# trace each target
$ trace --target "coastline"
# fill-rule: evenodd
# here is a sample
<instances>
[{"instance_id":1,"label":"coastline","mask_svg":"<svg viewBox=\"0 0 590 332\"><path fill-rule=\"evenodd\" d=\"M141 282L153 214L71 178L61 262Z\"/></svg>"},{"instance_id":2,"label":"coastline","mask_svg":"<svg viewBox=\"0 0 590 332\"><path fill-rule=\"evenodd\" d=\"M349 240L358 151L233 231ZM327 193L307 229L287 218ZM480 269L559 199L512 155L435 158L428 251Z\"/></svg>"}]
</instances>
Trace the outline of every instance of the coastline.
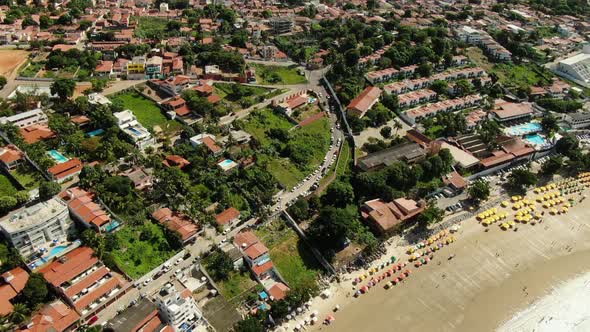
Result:
<instances>
[{"instance_id":1,"label":"coastline","mask_svg":"<svg viewBox=\"0 0 590 332\"><path fill-rule=\"evenodd\" d=\"M418 269L411 267L413 275L401 284L389 290L383 289L383 283L371 289L367 294L354 299L351 280L365 271L361 271L345 276L346 280L331 286L332 297L325 299L317 298L312 300L312 309L319 311L321 320L331 313L336 304L342 309L332 315L337 319L329 326L321 325L307 326L307 330L350 331L406 330L411 331L495 331L521 311L550 293L558 286L590 270L590 228L586 222L585 213L590 207L590 202L584 201L571 209L567 215L547 216L541 225L521 225L518 232L503 231L491 225L488 233L473 219L463 221L455 243L440 250L431 263ZM405 261L408 256L402 252L407 248L391 245L383 259L393 254ZM282 330L291 331L295 322L291 321ZM450 261L446 259L452 253L456 254L456 258Z\"/></svg>"}]
</instances>

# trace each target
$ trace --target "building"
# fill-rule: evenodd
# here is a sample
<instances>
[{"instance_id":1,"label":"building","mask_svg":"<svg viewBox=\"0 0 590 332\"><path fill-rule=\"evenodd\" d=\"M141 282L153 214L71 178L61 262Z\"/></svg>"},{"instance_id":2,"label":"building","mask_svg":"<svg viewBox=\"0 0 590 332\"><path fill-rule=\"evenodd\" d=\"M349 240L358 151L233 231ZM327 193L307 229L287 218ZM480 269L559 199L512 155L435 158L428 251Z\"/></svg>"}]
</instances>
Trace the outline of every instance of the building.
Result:
<instances>
[{"instance_id":1,"label":"building","mask_svg":"<svg viewBox=\"0 0 590 332\"><path fill-rule=\"evenodd\" d=\"M83 164L78 158L68 159L67 161L53 166L48 169L48 173L50 174L53 179L59 183L63 183L72 179L80 173L83 168Z\"/></svg>"},{"instance_id":2,"label":"building","mask_svg":"<svg viewBox=\"0 0 590 332\"><path fill-rule=\"evenodd\" d=\"M119 226L119 222L112 220L110 215L97 200L94 194L86 191L78 187L70 188L60 194L61 198L68 203L68 207L70 214L74 220L79 222L87 228L91 228L98 232L111 232Z\"/></svg>"},{"instance_id":3,"label":"building","mask_svg":"<svg viewBox=\"0 0 590 332\"><path fill-rule=\"evenodd\" d=\"M168 283L154 296L154 300L161 316L162 320L173 327L174 331L193 331L201 319L202 314L196 303L192 297L192 292L182 286L178 283Z\"/></svg>"},{"instance_id":4,"label":"building","mask_svg":"<svg viewBox=\"0 0 590 332\"><path fill-rule=\"evenodd\" d=\"M223 149L217 144L215 140L215 136L207 133L203 133L192 137L189 139L192 146L194 147L198 146L203 145L215 156L219 156L223 153Z\"/></svg>"},{"instance_id":5,"label":"building","mask_svg":"<svg viewBox=\"0 0 590 332\"><path fill-rule=\"evenodd\" d=\"M148 147L156 144L155 139L151 135L147 129L140 124L134 114L129 110L125 110L125 111L114 113L113 114L117 119L118 126L134 143L137 147L143 150Z\"/></svg>"},{"instance_id":6,"label":"building","mask_svg":"<svg viewBox=\"0 0 590 332\"><path fill-rule=\"evenodd\" d=\"M37 142L53 138L55 137L55 133L51 130L47 124L40 123L21 128L20 129L20 133L23 137L24 141L29 144L33 144Z\"/></svg>"},{"instance_id":7,"label":"building","mask_svg":"<svg viewBox=\"0 0 590 332\"><path fill-rule=\"evenodd\" d=\"M503 61L507 61L511 59L511 53L507 50L501 45L492 38L487 32L466 26L463 26L459 28L454 30L456 37L463 42L481 47L488 55L498 60Z\"/></svg>"},{"instance_id":8,"label":"building","mask_svg":"<svg viewBox=\"0 0 590 332\"><path fill-rule=\"evenodd\" d=\"M347 107L347 114L354 115L360 118L362 118L374 105L378 101L381 94L381 89L374 87L366 87L358 96L353 99Z\"/></svg>"},{"instance_id":9,"label":"building","mask_svg":"<svg viewBox=\"0 0 590 332\"><path fill-rule=\"evenodd\" d=\"M0 166L9 171L16 169L24 160L24 153L14 145L10 144L5 146L0 147Z\"/></svg>"},{"instance_id":10,"label":"building","mask_svg":"<svg viewBox=\"0 0 590 332\"><path fill-rule=\"evenodd\" d=\"M150 58L145 62L145 75L149 78L157 78L161 76L162 72L163 58L159 56L154 56Z\"/></svg>"},{"instance_id":11,"label":"building","mask_svg":"<svg viewBox=\"0 0 590 332\"><path fill-rule=\"evenodd\" d=\"M365 76L365 77L370 83L374 85L375 84L386 82L398 77L400 71L392 67L390 68L383 69L381 70L368 72Z\"/></svg>"},{"instance_id":12,"label":"building","mask_svg":"<svg viewBox=\"0 0 590 332\"><path fill-rule=\"evenodd\" d=\"M49 248L51 244L65 242L74 229L74 226L69 216L66 203L57 197L47 200L28 207L22 208L12 212L0 219L0 227L6 239L16 248L20 255L27 259L45 249Z\"/></svg>"},{"instance_id":13,"label":"building","mask_svg":"<svg viewBox=\"0 0 590 332\"><path fill-rule=\"evenodd\" d=\"M30 322L22 329L19 331L28 332L53 332L74 331L76 328L76 322L79 320L80 316L77 312L73 310L60 300L56 300L44 306L37 314L32 317Z\"/></svg>"},{"instance_id":14,"label":"building","mask_svg":"<svg viewBox=\"0 0 590 332\"><path fill-rule=\"evenodd\" d=\"M33 110L27 111L10 116L2 117L0 119L0 124L5 124L9 123L20 128L24 128L30 126L38 124L46 124L48 121L48 117L43 111L43 110L38 108Z\"/></svg>"},{"instance_id":15,"label":"building","mask_svg":"<svg viewBox=\"0 0 590 332\"><path fill-rule=\"evenodd\" d=\"M140 191L150 189L153 184L153 177L151 169L145 169L141 167L136 167L128 169L120 174L122 176L128 177L132 182L135 189Z\"/></svg>"},{"instance_id":16,"label":"building","mask_svg":"<svg viewBox=\"0 0 590 332\"><path fill-rule=\"evenodd\" d=\"M158 314L158 310L155 304L146 298L142 298L136 305L130 306L121 312L107 323L106 328L118 332L118 331L135 332L163 332L166 325L162 323Z\"/></svg>"},{"instance_id":17,"label":"building","mask_svg":"<svg viewBox=\"0 0 590 332\"><path fill-rule=\"evenodd\" d=\"M191 164L189 161L181 156L177 155L167 155L163 161L162 162L164 166L169 167L177 167L181 169L183 169Z\"/></svg>"},{"instance_id":18,"label":"building","mask_svg":"<svg viewBox=\"0 0 590 332\"><path fill-rule=\"evenodd\" d=\"M201 230L200 228L191 218L184 214L179 212L174 212L168 208L160 208L152 213L152 217L156 220L161 224L165 226L170 230L178 233L183 244L194 241Z\"/></svg>"},{"instance_id":19,"label":"building","mask_svg":"<svg viewBox=\"0 0 590 332\"><path fill-rule=\"evenodd\" d=\"M554 71L559 75L572 80L587 87L590 87L590 46L585 46L583 52L563 60L558 61Z\"/></svg>"},{"instance_id":20,"label":"building","mask_svg":"<svg viewBox=\"0 0 590 332\"><path fill-rule=\"evenodd\" d=\"M273 17L269 19L269 25L271 28L273 34L283 34L292 32L294 24L293 18L289 17L283 16L281 17Z\"/></svg>"},{"instance_id":21,"label":"building","mask_svg":"<svg viewBox=\"0 0 590 332\"><path fill-rule=\"evenodd\" d=\"M188 88L190 83L190 77L183 75L177 75L168 78L164 80L153 80L149 81L151 85L155 86L156 88L160 90L164 93L170 96L175 96L179 94L184 90Z\"/></svg>"},{"instance_id":22,"label":"building","mask_svg":"<svg viewBox=\"0 0 590 332\"><path fill-rule=\"evenodd\" d=\"M579 112L581 113L577 113L565 114L564 117L565 122L573 129L578 129L585 128L589 126L590 126L590 112ZM2 159L2 155L0 155L0 159Z\"/></svg>"},{"instance_id":23,"label":"building","mask_svg":"<svg viewBox=\"0 0 590 332\"><path fill-rule=\"evenodd\" d=\"M92 249L87 247L78 247L41 268L38 272L42 274L46 280L62 298L82 316L87 316L101 310L114 300L116 295L125 288L125 281L122 280L99 260Z\"/></svg>"},{"instance_id":24,"label":"building","mask_svg":"<svg viewBox=\"0 0 590 332\"><path fill-rule=\"evenodd\" d=\"M364 171L371 171L380 169L389 166L398 161L403 161L409 163L414 163L423 160L427 155L427 151L420 145L414 142L406 142L368 155L363 157L358 160L358 167Z\"/></svg>"},{"instance_id":25,"label":"building","mask_svg":"<svg viewBox=\"0 0 590 332\"><path fill-rule=\"evenodd\" d=\"M23 269L19 267L17 267L0 275L0 316L5 316L10 314L13 310L13 306L10 300L16 297L24 288L29 278L29 274Z\"/></svg>"},{"instance_id":26,"label":"building","mask_svg":"<svg viewBox=\"0 0 590 332\"><path fill-rule=\"evenodd\" d=\"M414 124L420 120L427 117L431 117L441 112L449 112L472 107L480 105L483 99L480 95L470 95L460 98L445 100L415 108L406 111L402 116L408 123Z\"/></svg>"},{"instance_id":27,"label":"building","mask_svg":"<svg viewBox=\"0 0 590 332\"><path fill-rule=\"evenodd\" d=\"M425 209L425 202L417 202L411 199L399 198L390 202L386 202L380 199L376 199L365 202L361 208L361 216L363 219L377 234L382 235L390 234L401 226L405 222L413 218Z\"/></svg>"},{"instance_id":28,"label":"building","mask_svg":"<svg viewBox=\"0 0 590 332\"><path fill-rule=\"evenodd\" d=\"M127 62L127 78L130 79L144 79L145 77L146 58L143 56L135 56L137 57L133 57L131 61Z\"/></svg>"},{"instance_id":29,"label":"building","mask_svg":"<svg viewBox=\"0 0 590 332\"><path fill-rule=\"evenodd\" d=\"M533 109L532 104L528 103L515 103L500 99L496 99L495 102L495 109L491 111L491 113L497 121L502 123L515 122L525 121L530 119L534 113Z\"/></svg>"},{"instance_id":30,"label":"building","mask_svg":"<svg viewBox=\"0 0 590 332\"><path fill-rule=\"evenodd\" d=\"M220 226L225 229L229 229L235 227L238 222L240 221L240 217L241 215L240 211L233 207L229 207L229 208L220 213L215 216L216 223Z\"/></svg>"}]
</instances>

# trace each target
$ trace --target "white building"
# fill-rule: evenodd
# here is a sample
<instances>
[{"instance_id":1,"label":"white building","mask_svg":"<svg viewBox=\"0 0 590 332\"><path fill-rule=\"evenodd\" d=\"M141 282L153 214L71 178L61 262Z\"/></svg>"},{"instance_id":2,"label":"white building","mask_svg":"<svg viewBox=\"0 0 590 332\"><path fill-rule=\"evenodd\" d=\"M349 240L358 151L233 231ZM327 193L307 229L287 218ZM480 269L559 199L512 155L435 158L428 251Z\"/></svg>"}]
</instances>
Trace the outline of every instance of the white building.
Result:
<instances>
[{"instance_id":1,"label":"white building","mask_svg":"<svg viewBox=\"0 0 590 332\"><path fill-rule=\"evenodd\" d=\"M192 292L177 283L167 283L155 296L154 300L159 310L161 318L168 324L172 326L175 331L189 331L194 330L201 318L202 314L192 296Z\"/></svg>"},{"instance_id":2,"label":"white building","mask_svg":"<svg viewBox=\"0 0 590 332\"><path fill-rule=\"evenodd\" d=\"M151 135L147 129L140 124L134 114L129 110L123 111L112 114L117 118L118 125L121 130L125 133L132 139L136 146L143 150L147 147L155 144L155 139Z\"/></svg>"},{"instance_id":3,"label":"white building","mask_svg":"<svg viewBox=\"0 0 590 332\"><path fill-rule=\"evenodd\" d=\"M555 70L557 74L573 80L583 85L590 86L590 46L584 47L584 52L558 62Z\"/></svg>"},{"instance_id":4,"label":"white building","mask_svg":"<svg viewBox=\"0 0 590 332\"><path fill-rule=\"evenodd\" d=\"M55 197L47 201L38 203L32 206L17 210L0 219L0 228L5 236L19 252L23 257L28 258L33 254L42 249L47 249L52 242L58 243L67 240L68 234L72 232L74 227L72 220L69 217L68 209L66 203L59 198Z\"/></svg>"},{"instance_id":5,"label":"white building","mask_svg":"<svg viewBox=\"0 0 590 332\"><path fill-rule=\"evenodd\" d=\"M41 123L47 123L48 119L47 115L40 109L35 109L28 111L24 112L10 116L0 118L0 124L4 124L9 123L22 128Z\"/></svg>"},{"instance_id":6,"label":"white building","mask_svg":"<svg viewBox=\"0 0 590 332\"><path fill-rule=\"evenodd\" d=\"M564 119L570 126L573 129L577 129L586 128L590 126L590 112L581 112L579 113L565 114Z\"/></svg>"},{"instance_id":7,"label":"white building","mask_svg":"<svg viewBox=\"0 0 590 332\"><path fill-rule=\"evenodd\" d=\"M92 93L87 96L87 98L89 103L93 105L109 105L112 103L111 102L108 98L103 95L99 93Z\"/></svg>"}]
</instances>

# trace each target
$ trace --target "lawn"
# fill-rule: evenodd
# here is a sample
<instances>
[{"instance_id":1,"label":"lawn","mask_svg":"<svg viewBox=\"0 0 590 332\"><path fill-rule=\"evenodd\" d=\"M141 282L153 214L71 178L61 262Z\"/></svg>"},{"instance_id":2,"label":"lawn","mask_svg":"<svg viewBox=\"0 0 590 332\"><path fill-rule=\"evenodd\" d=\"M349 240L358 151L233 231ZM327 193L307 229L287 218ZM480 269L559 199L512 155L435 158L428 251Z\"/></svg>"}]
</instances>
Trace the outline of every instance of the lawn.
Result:
<instances>
[{"instance_id":1,"label":"lawn","mask_svg":"<svg viewBox=\"0 0 590 332\"><path fill-rule=\"evenodd\" d=\"M9 178L4 175L5 174L0 174L0 197L8 196L12 196L13 195L18 191L17 189L12 183Z\"/></svg>"},{"instance_id":2,"label":"lawn","mask_svg":"<svg viewBox=\"0 0 590 332\"><path fill-rule=\"evenodd\" d=\"M254 64L256 70L257 84L284 84L286 85L301 84L308 82L304 75L300 75L297 66L267 66L258 64Z\"/></svg>"},{"instance_id":3,"label":"lawn","mask_svg":"<svg viewBox=\"0 0 590 332\"><path fill-rule=\"evenodd\" d=\"M41 62L30 62L25 66L23 68L19 73L19 76L28 77L35 77L39 71L40 70L45 66L45 64Z\"/></svg>"},{"instance_id":4,"label":"lawn","mask_svg":"<svg viewBox=\"0 0 590 332\"><path fill-rule=\"evenodd\" d=\"M28 190L31 190L39 187L41 175L35 172L34 170L27 166L24 167L20 167L10 173L17 179L20 184Z\"/></svg>"},{"instance_id":5,"label":"lawn","mask_svg":"<svg viewBox=\"0 0 590 332\"><path fill-rule=\"evenodd\" d=\"M266 168L281 185L286 188L289 189L293 187L303 179L305 178L305 174L300 170L287 158L273 157L267 155L259 154L258 157L258 162L262 164L266 163L267 167Z\"/></svg>"},{"instance_id":6,"label":"lawn","mask_svg":"<svg viewBox=\"0 0 590 332\"><path fill-rule=\"evenodd\" d=\"M229 275L228 279L217 283L220 289L220 293L229 301L230 301L236 297L241 295L256 286L257 282L253 280L250 276L249 272L244 272L232 271Z\"/></svg>"},{"instance_id":7,"label":"lawn","mask_svg":"<svg viewBox=\"0 0 590 332\"><path fill-rule=\"evenodd\" d=\"M156 36L164 37L168 36L172 32L167 30L168 19L151 16L142 16L140 17L134 17L137 21L137 26L135 30L135 36L142 38L152 38Z\"/></svg>"},{"instance_id":8,"label":"lawn","mask_svg":"<svg viewBox=\"0 0 590 332\"><path fill-rule=\"evenodd\" d=\"M296 141L300 144L303 144L312 147L313 155L311 161L308 165L308 169L316 168L323 160L329 147L331 134L329 120L325 117L294 131L292 140Z\"/></svg>"},{"instance_id":9,"label":"lawn","mask_svg":"<svg viewBox=\"0 0 590 332\"><path fill-rule=\"evenodd\" d=\"M544 83L548 83L547 79L537 71L533 64L519 64L521 65L507 64L495 64L490 72L497 74L500 82L508 86L521 86L523 85L528 86L539 85Z\"/></svg>"},{"instance_id":10,"label":"lawn","mask_svg":"<svg viewBox=\"0 0 590 332\"><path fill-rule=\"evenodd\" d=\"M239 98L235 98L233 94L232 87L235 84L221 83L214 83L215 92L220 98L238 102ZM245 94L246 94L250 97L254 97L263 96L267 94L271 91L273 91L273 89L261 87L244 85L241 85L241 89L243 89Z\"/></svg>"},{"instance_id":11,"label":"lawn","mask_svg":"<svg viewBox=\"0 0 590 332\"><path fill-rule=\"evenodd\" d=\"M181 128L181 124L176 121L167 119L159 108L156 103L144 97L135 91L131 91L116 95L111 98L113 102L120 102L124 108L132 111L140 123L149 130L153 130L153 126L160 126L164 132L171 134L175 133Z\"/></svg>"},{"instance_id":12,"label":"lawn","mask_svg":"<svg viewBox=\"0 0 590 332\"><path fill-rule=\"evenodd\" d=\"M269 109L267 109L257 112L252 112L248 120L245 124L245 128L244 130L253 135L259 143L260 142L263 146L269 145L271 142L266 133L270 128L277 128L290 129L294 125L285 117L276 113Z\"/></svg>"},{"instance_id":13,"label":"lawn","mask_svg":"<svg viewBox=\"0 0 590 332\"><path fill-rule=\"evenodd\" d=\"M344 144L341 150L341 154L339 155L338 160L336 172L336 177L340 177L347 174L351 169L351 164L352 166L351 159L352 157L351 152L351 148L346 140L342 143Z\"/></svg>"},{"instance_id":14,"label":"lawn","mask_svg":"<svg viewBox=\"0 0 590 332\"><path fill-rule=\"evenodd\" d=\"M147 273L167 260L176 253L171 247L164 235L162 228L155 224L149 221L140 226L136 226L124 225L115 235L118 245L117 249L112 251L113 258L119 267L126 273L134 279L136 279Z\"/></svg>"},{"instance_id":15,"label":"lawn","mask_svg":"<svg viewBox=\"0 0 590 332\"><path fill-rule=\"evenodd\" d=\"M271 259L281 275L286 281L290 288L309 287L316 284L316 279L320 270L320 266L311 253L300 240L294 231L281 220L275 220L270 224L255 231L260 240L269 248Z\"/></svg>"}]
</instances>

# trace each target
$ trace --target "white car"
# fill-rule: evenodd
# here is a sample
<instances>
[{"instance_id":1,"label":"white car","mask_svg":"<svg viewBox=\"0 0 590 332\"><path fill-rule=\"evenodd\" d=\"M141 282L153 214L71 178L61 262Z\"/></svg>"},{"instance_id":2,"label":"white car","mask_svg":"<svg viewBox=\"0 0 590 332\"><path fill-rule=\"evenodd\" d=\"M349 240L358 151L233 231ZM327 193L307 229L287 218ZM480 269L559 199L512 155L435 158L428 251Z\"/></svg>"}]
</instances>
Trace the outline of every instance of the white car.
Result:
<instances>
[{"instance_id":1,"label":"white car","mask_svg":"<svg viewBox=\"0 0 590 332\"><path fill-rule=\"evenodd\" d=\"M143 283L144 286L147 286L152 280L151 278L147 278Z\"/></svg>"}]
</instances>

